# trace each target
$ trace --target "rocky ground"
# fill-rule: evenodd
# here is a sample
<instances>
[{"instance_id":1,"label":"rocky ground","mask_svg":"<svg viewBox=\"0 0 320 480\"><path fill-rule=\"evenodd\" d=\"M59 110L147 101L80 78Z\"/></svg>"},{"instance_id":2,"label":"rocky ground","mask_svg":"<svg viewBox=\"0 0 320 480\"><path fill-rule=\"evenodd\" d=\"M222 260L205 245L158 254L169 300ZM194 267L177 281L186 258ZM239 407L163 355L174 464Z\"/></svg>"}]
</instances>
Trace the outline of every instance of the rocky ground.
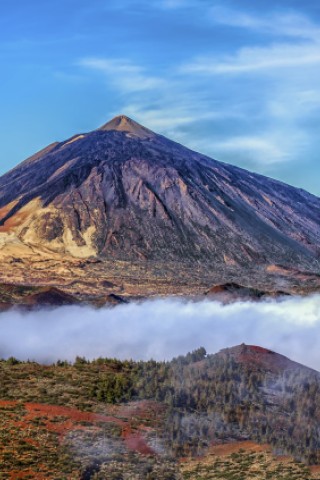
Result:
<instances>
[{"instance_id":1,"label":"rocky ground","mask_svg":"<svg viewBox=\"0 0 320 480\"><path fill-rule=\"evenodd\" d=\"M304 295L320 291L320 274L281 267L273 265L256 267L249 272L236 268L225 269L223 265L185 262L137 262L101 260L96 258L78 259L68 255L62 255L40 249L31 252L16 246L10 250L0 250L0 301L2 309L13 304L30 305L62 305L83 302L98 306L154 296L184 296L193 297L206 296L224 301L243 299L258 300L267 296L275 296L299 294Z\"/></svg>"}]
</instances>

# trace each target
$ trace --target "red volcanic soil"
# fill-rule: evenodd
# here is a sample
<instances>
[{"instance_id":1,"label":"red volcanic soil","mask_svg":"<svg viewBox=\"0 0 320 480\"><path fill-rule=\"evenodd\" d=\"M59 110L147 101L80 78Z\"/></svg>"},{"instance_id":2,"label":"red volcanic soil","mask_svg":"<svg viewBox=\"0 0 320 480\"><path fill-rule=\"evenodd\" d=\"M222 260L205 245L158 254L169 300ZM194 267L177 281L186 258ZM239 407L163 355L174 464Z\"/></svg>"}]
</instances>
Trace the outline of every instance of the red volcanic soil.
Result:
<instances>
[{"instance_id":1,"label":"red volcanic soil","mask_svg":"<svg viewBox=\"0 0 320 480\"><path fill-rule=\"evenodd\" d=\"M122 428L122 437L128 450L143 454L154 454L153 450L148 445L140 432L140 428L134 430L129 422L120 419L113 416L109 416L88 412L83 412L72 408L42 404L26 403L24 406L26 410L26 414L21 422L17 422L15 426L25 429L29 428L31 422L36 418L41 417L47 430L56 433L60 435L60 442L62 442L68 432L76 430L84 430L87 428L79 423L81 422L91 423L93 427L98 423L114 423ZM60 422L55 421L59 416Z\"/></svg>"},{"instance_id":2,"label":"red volcanic soil","mask_svg":"<svg viewBox=\"0 0 320 480\"><path fill-rule=\"evenodd\" d=\"M34 480L47 480L47 477L40 473L38 473L31 469L27 469L29 470L19 471L21 472L16 471L12 472L8 480L20 480L26 479L30 480L31 478Z\"/></svg>"},{"instance_id":3,"label":"red volcanic soil","mask_svg":"<svg viewBox=\"0 0 320 480\"><path fill-rule=\"evenodd\" d=\"M7 428L12 428L13 433L16 429L23 431L23 440L36 448L40 446L35 435L36 424L40 421L43 429L56 434L59 444L63 445L65 439L69 432L90 429L94 429L98 431L102 428L100 423L113 423L121 428L121 437L127 450L143 455L155 455L154 451L150 448L145 439L146 432L152 429L143 423L154 422L154 416L157 421L157 414L161 415L162 409L154 402L139 402L120 407L110 406L107 410L123 418L90 412L84 412L74 408L36 403L27 403L23 404L17 401L10 401L0 400L0 409L5 410L8 423ZM37 472L28 468L23 470L13 470L8 473L8 480L32 479L39 480L46 480L52 476ZM74 480L75 476L65 476L65 480Z\"/></svg>"},{"instance_id":4,"label":"red volcanic soil","mask_svg":"<svg viewBox=\"0 0 320 480\"><path fill-rule=\"evenodd\" d=\"M250 345L251 346L246 346L248 351L252 352L250 353L265 354L274 354L276 353L272 351L262 347L258 346Z\"/></svg>"},{"instance_id":5,"label":"red volcanic soil","mask_svg":"<svg viewBox=\"0 0 320 480\"><path fill-rule=\"evenodd\" d=\"M228 456L235 453L239 453L239 451L244 451L249 453L271 452L271 447L266 444L258 444L254 442L249 440L244 441L237 441L228 443L218 444L212 444L209 449L207 453L203 456L197 458L205 459L209 457L207 456L213 455L221 457ZM180 458L180 463L184 463L189 461L190 459L186 457Z\"/></svg>"},{"instance_id":6,"label":"red volcanic soil","mask_svg":"<svg viewBox=\"0 0 320 480\"><path fill-rule=\"evenodd\" d=\"M313 465L315 466L311 466L310 469L311 473L314 474L319 474L320 472L320 466L318 465Z\"/></svg>"},{"instance_id":7,"label":"red volcanic soil","mask_svg":"<svg viewBox=\"0 0 320 480\"><path fill-rule=\"evenodd\" d=\"M124 438L125 444L128 450L130 451L139 453L143 455L151 455L155 453L146 443L145 441L139 432L132 432L132 430L129 425L127 428L123 430L122 437Z\"/></svg>"},{"instance_id":8,"label":"red volcanic soil","mask_svg":"<svg viewBox=\"0 0 320 480\"><path fill-rule=\"evenodd\" d=\"M224 349L219 352L219 355L226 356L232 355L236 362L240 363L252 369L261 369L272 372L277 373L287 370L305 369L310 370L306 367L304 367L282 355L276 353L272 351L259 346L242 344L236 347Z\"/></svg>"},{"instance_id":9,"label":"red volcanic soil","mask_svg":"<svg viewBox=\"0 0 320 480\"><path fill-rule=\"evenodd\" d=\"M68 433L75 431L85 430L89 428L94 429L98 431L102 428L100 423L113 423L121 428L121 436L128 451L138 453L142 455L151 455L155 453L149 446L145 439L145 433L150 429L144 425L144 420L153 420L153 416L156 406L144 401L142 405L129 404L127 407L123 406L118 409L112 407L110 410L116 414L120 413L122 419L112 415L107 415L90 412L84 412L74 408L36 403L27 403L23 404L16 401L8 401L0 400L0 408L6 412L6 417L9 423L7 428L12 428L13 432L17 429L24 432L23 437L25 442L38 448L39 444L35 435L35 425L40 421L43 429L58 435L58 442L62 445ZM14 470L8 473L8 480L15 480L27 478L32 478L36 480L46 480L47 476L29 469L21 471ZM71 480L71 477L66 477L66 480Z\"/></svg>"},{"instance_id":10,"label":"red volcanic soil","mask_svg":"<svg viewBox=\"0 0 320 480\"><path fill-rule=\"evenodd\" d=\"M258 444L252 441L242 441L240 442L236 442L218 445L215 445L210 448L210 453L219 456L227 456L240 451L238 450L243 450L247 452L263 452L271 450L268 445Z\"/></svg>"},{"instance_id":11,"label":"red volcanic soil","mask_svg":"<svg viewBox=\"0 0 320 480\"><path fill-rule=\"evenodd\" d=\"M16 401L12 401L0 400L0 407L10 407L18 405Z\"/></svg>"}]
</instances>

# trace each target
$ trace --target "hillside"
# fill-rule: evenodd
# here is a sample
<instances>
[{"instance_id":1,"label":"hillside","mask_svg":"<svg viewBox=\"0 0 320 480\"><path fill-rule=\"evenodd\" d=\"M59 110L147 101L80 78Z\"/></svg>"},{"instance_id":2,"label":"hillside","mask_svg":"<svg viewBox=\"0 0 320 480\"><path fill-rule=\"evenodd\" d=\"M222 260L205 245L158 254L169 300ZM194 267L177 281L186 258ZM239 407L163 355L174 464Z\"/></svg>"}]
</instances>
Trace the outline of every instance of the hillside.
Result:
<instances>
[{"instance_id":1,"label":"hillside","mask_svg":"<svg viewBox=\"0 0 320 480\"><path fill-rule=\"evenodd\" d=\"M245 465L255 473L256 479L264 478L264 471L269 470L269 478L296 479L318 478L319 469L313 467L314 477L307 466L296 462L301 460L306 464L320 464L320 439L319 435L320 413L320 374L271 351L259 347L242 345L208 356L203 348L168 362L135 362L101 358L91 362L78 357L73 365L61 361L54 365L45 366L30 362L21 363L12 358L0 362L0 393L1 479L33 478L42 479L92 479L126 479L129 471L132 479L191 479L202 478L243 479Z\"/></svg>"},{"instance_id":2,"label":"hillside","mask_svg":"<svg viewBox=\"0 0 320 480\"><path fill-rule=\"evenodd\" d=\"M32 286L50 286L63 289L66 294L78 296L80 300L112 294L125 296L167 294L203 294L215 286L233 282L241 287L252 287L269 292L305 293L319 289L320 199L304 191L274 180L206 157L153 132L124 116L119 116L97 130L76 135L66 141L52 144L28 159L0 178L0 246L1 282Z\"/></svg>"}]
</instances>

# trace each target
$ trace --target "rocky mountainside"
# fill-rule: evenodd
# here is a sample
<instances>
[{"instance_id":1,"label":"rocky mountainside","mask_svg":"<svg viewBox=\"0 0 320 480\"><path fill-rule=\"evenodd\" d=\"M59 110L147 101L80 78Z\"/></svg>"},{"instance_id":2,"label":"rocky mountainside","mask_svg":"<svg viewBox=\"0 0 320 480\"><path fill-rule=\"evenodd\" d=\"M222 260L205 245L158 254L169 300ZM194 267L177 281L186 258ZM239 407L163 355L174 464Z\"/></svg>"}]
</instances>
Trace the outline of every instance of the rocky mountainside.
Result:
<instances>
[{"instance_id":1,"label":"rocky mountainside","mask_svg":"<svg viewBox=\"0 0 320 480\"><path fill-rule=\"evenodd\" d=\"M118 116L96 131L77 135L64 142L52 144L28 159L0 178L0 260L4 266L10 261L15 276L24 284L26 264L47 261L46 282L39 267L34 275L29 271L30 281L40 284L50 283L57 286L53 278L57 274L61 284L69 285L68 274L73 270L73 281L83 276L77 269L87 271L85 277L109 281L117 286L115 293L122 289L139 294L144 294L143 282L150 286L155 281L154 293L177 293L174 288L179 282L198 292L204 292L216 284L231 281L247 286L260 284L263 289L291 289L290 278L295 277L294 285L306 283L311 290L319 287L320 227L320 199L302 190L212 159L188 149L160 135L156 134L125 116ZM126 289L127 282L137 288ZM131 280L124 280L130 270ZM2 279L4 283L9 279L4 273ZM161 282L167 285L161 290Z\"/></svg>"}]
</instances>

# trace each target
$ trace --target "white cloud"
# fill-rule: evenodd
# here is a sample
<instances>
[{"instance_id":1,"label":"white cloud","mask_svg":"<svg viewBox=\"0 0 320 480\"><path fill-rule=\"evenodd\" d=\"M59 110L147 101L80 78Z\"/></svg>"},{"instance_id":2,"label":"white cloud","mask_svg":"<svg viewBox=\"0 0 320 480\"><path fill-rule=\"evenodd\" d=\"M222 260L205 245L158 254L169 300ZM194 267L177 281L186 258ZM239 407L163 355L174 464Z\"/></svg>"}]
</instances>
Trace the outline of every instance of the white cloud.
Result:
<instances>
[{"instance_id":1,"label":"white cloud","mask_svg":"<svg viewBox=\"0 0 320 480\"><path fill-rule=\"evenodd\" d=\"M320 51L319 28L307 18L296 14L255 16L242 11L216 7L210 11L216 23L227 24L275 35L287 36L286 42L273 39L272 43L262 46L255 45L238 48L233 52L229 49L229 53L195 58L181 65L167 65L166 70L137 65L126 59L88 58L80 60L81 67L103 74L110 89L120 92L121 105L115 113L123 112L152 129L213 157L250 168L252 166L262 173L272 170L272 175L276 174L278 165L301 158L309 158L314 150L313 138L307 127L309 121L315 121L319 113L319 88L317 81L320 71Z\"/></svg>"},{"instance_id":2,"label":"white cloud","mask_svg":"<svg viewBox=\"0 0 320 480\"><path fill-rule=\"evenodd\" d=\"M320 29L317 24L313 23L310 19L303 15L291 12L286 14L272 13L260 15L256 15L243 11L226 7L221 5L217 5L211 8L210 13L210 18L216 23L228 26L242 28L278 36L296 37L302 39L307 39L316 41L320 41Z\"/></svg>"},{"instance_id":3,"label":"white cloud","mask_svg":"<svg viewBox=\"0 0 320 480\"><path fill-rule=\"evenodd\" d=\"M184 66L183 71L191 73L199 73L212 75L221 74L233 74L256 73L260 71L264 74L285 69L290 69L300 67L306 67L320 64L320 30L319 26L306 17L297 13L254 15L247 12L218 5L210 9L211 19L216 23L233 27L237 27L270 35L274 37L291 37L286 41L273 41L265 46L247 46L239 48L234 54L221 57L200 57Z\"/></svg>"},{"instance_id":4,"label":"white cloud","mask_svg":"<svg viewBox=\"0 0 320 480\"><path fill-rule=\"evenodd\" d=\"M147 108L140 104L136 103L127 103L124 108L127 115L139 119L139 121L150 128L169 136L171 132L176 139L179 134L178 129L183 126L192 124L197 121L221 117L220 112L209 111L209 112L204 109L201 102L196 106L191 102L182 98L181 93L176 95L173 93L171 102L169 98L168 99L169 93L164 93L159 102L155 107L151 106ZM174 105L174 98L179 101Z\"/></svg>"},{"instance_id":5,"label":"white cloud","mask_svg":"<svg viewBox=\"0 0 320 480\"><path fill-rule=\"evenodd\" d=\"M188 6L190 5L190 1L186 0L163 0L157 4L163 8L170 9L174 9L183 7Z\"/></svg>"},{"instance_id":6,"label":"white cloud","mask_svg":"<svg viewBox=\"0 0 320 480\"><path fill-rule=\"evenodd\" d=\"M246 47L242 48L234 55L218 59L214 57L201 57L183 66L182 71L188 73L195 73L208 75L231 74L246 74L251 73L258 74L259 72L265 75L276 74L280 74L282 70L320 65L320 49L318 45L275 44L265 47Z\"/></svg>"},{"instance_id":7,"label":"white cloud","mask_svg":"<svg viewBox=\"0 0 320 480\"><path fill-rule=\"evenodd\" d=\"M217 153L233 153L235 157L241 155L241 157L247 156L247 160L249 163L260 164L269 167L277 163L282 163L291 159L290 153L294 148L298 149L302 141L302 134L295 138L283 138L280 136L273 133L265 133L264 135L258 136L239 136L235 137L231 136L224 140L220 141L214 143L214 147Z\"/></svg>"},{"instance_id":8,"label":"white cloud","mask_svg":"<svg viewBox=\"0 0 320 480\"><path fill-rule=\"evenodd\" d=\"M143 68L132 63L126 60L115 59L97 58L91 57L93 58L84 58L78 62L81 67L100 72L105 75L107 81L113 84L116 88L126 92L133 92L149 90L161 87L165 84L165 80L151 75L148 75Z\"/></svg>"},{"instance_id":9,"label":"white cloud","mask_svg":"<svg viewBox=\"0 0 320 480\"><path fill-rule=\"evenodd\" d=\"M241 137L233 137L229 138L225 141L220 142L215 144L216 150L226 150L236 152L247 152L249 156L253 156L256 162L263 163L273 163L277 162L282 161L287 157L286 153L280 147L270 140L264 138L258 137L254 137L245 136Z\"/></svg>"},{"instance_id":10,"label":"white cloud","mask_svg":"<svg viewBox=\"0 0 320 480\"><path fill-rule=\"evenodd\" d=\"M173 10L183 8L187 8L192 7L199 8L199 0L159 0L152 2L149 0L119 0L113 3L108 2L107 7L108 9L117 10L124 10L129 8L127 7L131 7L135 9L140 8L146 9L167 10Z\"/></svg>"},{"instance_id":11,"label":"white cloud","mask_svg":"<svg viewBox=\"0 0 320 480\"><path fill-rule=\"evenodd\" d=\"M222 348L242 343L261 345L284 354L297 361L320 369L320 358L318 341L320 324L320 295L306 297L299 297L268 301L259 303L241 302L225 305L215 301L205 301L195 302L170 299L149 301L96 310L86 307L64 307L54 310L25 313L12 311L0 314L0 357L16 356L21 359L35 359L39 361L53 361L59 358L73 360L76 355L83 355L90 359L100 356L141 359L167 359L194 349L202 345L212 354Z\"/></svg>"},{"instance_id":12,"label":"white cloud","mask_svg":"<svg viewBox=\"0 0 320 480\"><path fill-rule=\"evenodd\" d=\"M215 156L224 160L244 164L247 168L252 164L262 172L278 164L314 157L315 149L313 134L310 128L316 122L320 112L320 103L318 79L320 74L320 27L306 17L296 14L277 14L253 15L243 11L217 6L211 10L211 17L215 23L247 29L251 35L251 46L236 47L233 54L229 47L228 53L219 53L209 56L199 56L179 67L181 73L204 84L210 82L213 88L222 82L227 92L230 88L230 106L234 99L242 108L242 128L239 121L232 124L210 142ZM260 37L252 36L252 32L259 33ZM260 44L254 44L257 37ZM265 45L260 45L262 37Z\"/></svg>"},{"instance_id":13,"label":"white cloud","mask_svg":"<svg viewBox=\"0 0 320 480\"><path fill-rule=\"evenodd\" d=\"M186 82L182 89L180 80L173 69L168 70L162 77L150 76L145 69L125 59L86 58L79 61L78 65L83 68L99 72L103 75L111 86L122 94L123 104L120 110L148 127L160 133L177 138L180 127L191 124L197 121L212 118L221 118L222 112L212 110L208 111L206 99L201 99L201 91L197 95L197 103ZM223 116L232 115L232 112L225 112Z\"/></svg>"},{"instance_id":14,"label":"white cloud","mask_svg":"<svg viewBox=\"0 0 320 480\"><path fill-rule=\"evenodd\" d=\"M289 88L285 91L282 91L281 96L278 95L277 98L270 99L267 105L267 112L275 119L285 120L298 118L302 119L307 118L318 112L320 108L320 91L315 89L311 82L310 88L306 88L294 89Z\"/></svg>"}]
</instances>

